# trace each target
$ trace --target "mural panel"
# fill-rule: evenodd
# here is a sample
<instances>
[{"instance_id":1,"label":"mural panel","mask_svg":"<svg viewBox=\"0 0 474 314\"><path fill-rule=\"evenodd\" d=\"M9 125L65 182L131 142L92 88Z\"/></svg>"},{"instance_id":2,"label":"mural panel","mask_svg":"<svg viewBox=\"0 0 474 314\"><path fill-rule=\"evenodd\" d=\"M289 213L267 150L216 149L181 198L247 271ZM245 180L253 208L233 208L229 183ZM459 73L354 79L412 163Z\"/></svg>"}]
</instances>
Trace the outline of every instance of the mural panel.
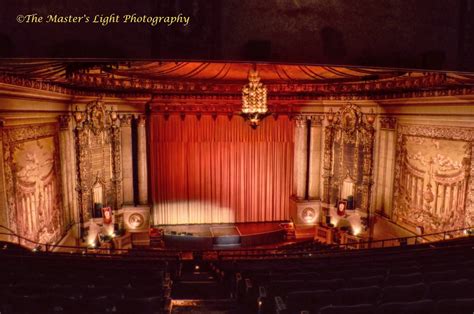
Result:
<instances>
[{"instance_id":1,"label":"mural panel","mask_svg":"<svg viewBox=\"0 0 474 314\"><path fill-rule=\"evenodd\" d=\"M62 201L61 197L60 182L58 144L58 130L55 124L37 125L25 127L17 127L4 130L4 149L5 173L9 206L9 220L10 228L25 238L42 243L49 243L58 241L65 230L63 223ZM23 243L30 247L35 245L26 241Z\"/></svg>"},{"instance_id":2,"label":"mural panel","mask_svg":"<svg viewBox=\"0 0 474 314\"><path fill-rule=\"evenodd\" d=\"M398 144L398 155L396 175L396 183L394 219L400 222L413 227L422 226L425 233L430 233L467 227L471 222L472 214L468 207L468 191L471 167L472 144L469 136L464 138L459 137L460 132L455 132L441 133L442 129L431 128L431 134L416 134L416 127L403 126L399 129Z\"/></svg>"}]
</instances>

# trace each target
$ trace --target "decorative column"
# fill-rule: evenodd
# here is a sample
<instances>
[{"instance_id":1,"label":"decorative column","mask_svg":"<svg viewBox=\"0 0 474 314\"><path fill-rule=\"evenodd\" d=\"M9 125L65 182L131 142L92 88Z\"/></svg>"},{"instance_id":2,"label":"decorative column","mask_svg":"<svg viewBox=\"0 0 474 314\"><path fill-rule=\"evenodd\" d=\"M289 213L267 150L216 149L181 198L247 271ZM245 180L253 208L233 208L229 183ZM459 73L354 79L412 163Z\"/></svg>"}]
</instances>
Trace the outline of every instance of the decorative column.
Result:
<instances>
[{"instance_id":1,"label":"decorative column","mask_svg":"<svg viewBox=\"0 0 474 314\"><path fill-rule=\"evenodd\" d=\"M394 172L396 148L396 117L380 117L380 131L378 156L374 159L378 161L377 170L377 177L375 201L375 210L385 216L392 217L392 207ZM412 183L407 179L407 188L413 187Z\"/></svg>"},{"instance_id":2,"label":"decorative column","mask_svg":"<svg viewBox=\"0 0 474 314\"><path fill-rule=\"evenodd\" d=\"M310 120L310 136L309 158L309 162L308 195L308 199L320 199L321 197L320 193L321 171L321 151L322 121L324 118L324 116L312 116Z\"/></svg>"},{"instance_id":3,"label":"decorative column","mask_svg":"<svg viewBox=\"0 0 474 314\"><path fill-rule=\"evenodd\" d=\"M0 154L1 158L0 163L0 224L7 227L10 227L8 213L9 213L7 199L5 184L4 162L3 157L4 159L3 140L3 134L4 120L0 120ZM6 235L0 235L0 240L5 241L19 241L13 237L14 236L10 237Z\"/></svg>"},{"instance_id":4,"label":"decorative column","mask_svg":"<svg viewBox=\"0 0 474 314\"><path fill-rule=\"evenodd\" d=\"M335 117L331 110L326 114L327 124L324 129L323 168L323 176L322 174L323 182L323 193L322 198L324 213L325 215L329 215L329 210L331 202L331 185L333 153L332 148L335 130L335 127L333 123Z\"/></svg>"},{"instance_id":5,"label":"decorative column","mask_svg":"<svg viewBox=\"0 0 474 314\"><path fill-rule=\"evenodd\" d=\"M71 210L71 197L69 188L68 173L68 153L67 155L68 147L68 135L70 118L67 114L59 117L59 152L60 158L61 180L62 191L63 211L63 222L66 227L73 221Z\"/></svg>"},{"instance_id":6,"label":"decorative column","mask_svg":"<svg viewBox=\"0 0 474 314\"><path fill-rule=\"evenodd\" d=\"M132 139L132 131L131 127L132 115L120 115L121 129L121 135L122 177L123 204L124 205L133 205L134 203L133 171L133 162Z\"/></svg>"},{"instance_id":7,"label":"decorative column","mask_svg":"<svg viewBox=\"0 0 474 314\"><path fill-rule=\"evenodd\" d=\"M78 202L76 187L76 170L75 147L75 142L73 130L72 120L70 115L59 116L60 133L59 131L59 146L61 170L62 189L64 212L63 218L64 217L66 225L71 225L76 226L73 231L75 239L80 237L80 232L76 225L79 223L79 214L77 200Z\"/></svg>"},{"instance_id":8,"label":"decorative column","mask_svg":"<svg viewBox=\"0 0 474 314\"><path fill-rule=\"evenodd\" d=\"M138 172L138 196L140 205L148 205L148 195L147 160L147 153L146 144L147 140L146 135L146 119L145 115L139 115L138 119L137 130L137 136L138 144L137 142Z\"/></svg>"},{"instance_id":9,"label":"decorative column","mask_svg":"<svg viewBox=\"0 0 474 314\"><path fill-rule=\"evenodd\" d=\"M307 175L308 155L307 151L308 147L307 134L307 121L306 117L302 116L297 116L295 122L294 145L294 177L293 194L296 199L305 199L307 190Z\"/></svg>"}]
</instances>

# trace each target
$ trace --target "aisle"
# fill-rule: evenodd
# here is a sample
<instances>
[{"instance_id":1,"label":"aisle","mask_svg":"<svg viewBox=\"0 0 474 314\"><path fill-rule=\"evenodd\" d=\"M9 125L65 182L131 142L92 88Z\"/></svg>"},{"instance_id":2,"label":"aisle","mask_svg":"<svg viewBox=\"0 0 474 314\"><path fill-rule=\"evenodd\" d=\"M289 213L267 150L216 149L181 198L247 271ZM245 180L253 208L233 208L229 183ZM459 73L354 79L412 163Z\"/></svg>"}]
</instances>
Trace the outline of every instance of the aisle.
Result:
<instances>
[{"instance_id":1,"label":"aisle","mask_svg":"<svg viewBox=\"0 0 474 314\"><path fill-rule=\"evenodd\" d=\"M207 264L201 263L199 265L192 262L183 263L183 268L181 272L181 276L174 281L171 295L172 299L172 309L171 313L211 313L215 314L226 313L241 313L238 308L236 301L230 298L230 290L223 283L219 282L208 268Z\"/></svg>"}]
</instances>

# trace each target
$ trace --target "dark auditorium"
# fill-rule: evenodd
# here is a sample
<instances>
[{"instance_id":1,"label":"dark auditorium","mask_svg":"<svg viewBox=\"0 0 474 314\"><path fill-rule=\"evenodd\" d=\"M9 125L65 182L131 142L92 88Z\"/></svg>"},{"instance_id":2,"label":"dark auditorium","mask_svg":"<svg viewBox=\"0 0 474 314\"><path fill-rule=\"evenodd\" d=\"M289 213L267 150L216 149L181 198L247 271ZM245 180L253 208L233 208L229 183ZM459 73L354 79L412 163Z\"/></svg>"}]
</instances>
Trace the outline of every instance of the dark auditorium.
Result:
<instances>
[{"instance_id":1,"label":"dark auditorium","mask_svg":"<svg viewBox=\"0 0 474 314\"><path fill-rule=\"evenodd\" d=\"M432 1L213 0L113 1L115 9L109 9L107 0L93 5L84 0L42 3L25 0L1 3L0 16L0 314L115 313L312 314L474 314L474 35L474 0ZM41 23L40 16L84 16L77 22ZM96 15L114 17L105 24L85 22ZM148 18L142 22L123 22L126 15ZM35 15L35 23L27 19L26 13Z\"/></svg>"}]
</instances>

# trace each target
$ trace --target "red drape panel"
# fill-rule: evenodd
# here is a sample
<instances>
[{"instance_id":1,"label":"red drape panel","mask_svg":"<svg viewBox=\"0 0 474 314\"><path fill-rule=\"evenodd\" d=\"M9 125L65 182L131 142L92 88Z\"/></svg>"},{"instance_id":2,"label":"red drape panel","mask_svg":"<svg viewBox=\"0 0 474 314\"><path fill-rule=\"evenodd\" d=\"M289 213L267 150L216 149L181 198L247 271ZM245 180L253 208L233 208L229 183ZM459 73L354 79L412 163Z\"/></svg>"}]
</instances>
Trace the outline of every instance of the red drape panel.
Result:
<instances>
[{"instance_id":1,"label":"red drape panel","mask_svg":"<svg viewBox=\"0 0 474 314\"><path fill-rule=\"evenodd\" d=\"M289 198L292 186L293 156L293 127L291 121L285 116L277 119L269 118L265 119L257 130L252 130L240 116L235 116L230 120L225 116L218 116L216 120L206 114L199 120L194 116L186 116L184 121L177 115L171 115L166 121L162 115L154 114L150 119L150 151L153 205L153 219L156 224L202 223L269 221L289 219Z\"/></svg>"}]
</instances>

